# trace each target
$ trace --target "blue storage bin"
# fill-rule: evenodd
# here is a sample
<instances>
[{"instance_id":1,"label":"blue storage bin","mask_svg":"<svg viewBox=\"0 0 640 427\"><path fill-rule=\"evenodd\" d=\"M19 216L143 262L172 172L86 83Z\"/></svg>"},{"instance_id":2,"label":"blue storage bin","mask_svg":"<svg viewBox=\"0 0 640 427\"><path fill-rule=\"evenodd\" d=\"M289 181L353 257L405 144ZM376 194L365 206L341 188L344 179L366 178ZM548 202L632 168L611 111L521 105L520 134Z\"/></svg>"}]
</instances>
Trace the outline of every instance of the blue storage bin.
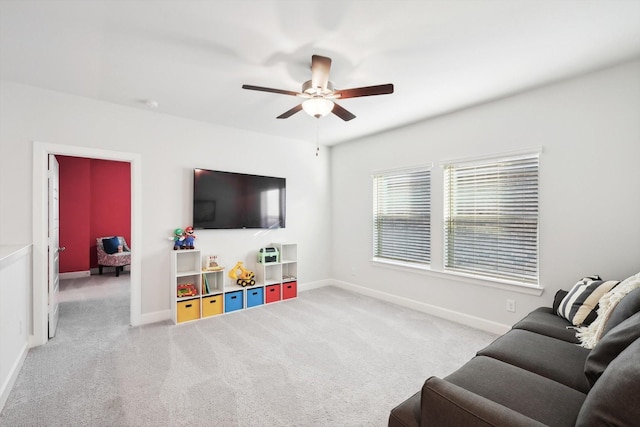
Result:
<instances>
[{"instance_id":1,"label":"blue storage bin","mask_svg":"<svg viewBox=\"0 0 640 427\"><path fill-rule=\"evenodd\" d=\"M225 312L230 312L243 309L244 305L243 296L243 290L231 292L225 294L225 302L224 306Z\"/></svg>"},{"instance_id":2,"label":"blue storage bin","mask_svg":"<svg viewBox=\"0 0 640 427\"><path fill-rule=\"evenodd\" d=\"M264 304L264 289L261 287L257 288L247 289L247 308L256 306Z\"/></svg>"}]
</instances>

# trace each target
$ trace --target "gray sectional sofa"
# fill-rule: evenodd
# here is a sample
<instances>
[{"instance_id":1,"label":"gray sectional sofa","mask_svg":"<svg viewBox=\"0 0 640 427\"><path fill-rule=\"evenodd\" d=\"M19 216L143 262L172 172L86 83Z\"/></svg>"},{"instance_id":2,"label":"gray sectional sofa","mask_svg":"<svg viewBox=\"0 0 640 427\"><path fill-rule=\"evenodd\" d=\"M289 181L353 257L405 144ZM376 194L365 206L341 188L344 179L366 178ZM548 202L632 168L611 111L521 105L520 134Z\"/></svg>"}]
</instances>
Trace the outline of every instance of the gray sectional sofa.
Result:
<instances>
[{"instance_id":1,"label":"gray sectional sofa","mask_svg":"<svg viewBox=\"0 0 640 427\"><path fill-rule=\"evenodd\" d=\"M591 350L581 347L572 324L556 314L557 306L568 292L560 291L556 295L554 306L536 309L455 372L442 379L435 377L427 379L421 390L393 409L389 418L389 427L429 426L640 426L640 288L626 294L610 313L599 342Z\"/></svg>"}]
</instances>

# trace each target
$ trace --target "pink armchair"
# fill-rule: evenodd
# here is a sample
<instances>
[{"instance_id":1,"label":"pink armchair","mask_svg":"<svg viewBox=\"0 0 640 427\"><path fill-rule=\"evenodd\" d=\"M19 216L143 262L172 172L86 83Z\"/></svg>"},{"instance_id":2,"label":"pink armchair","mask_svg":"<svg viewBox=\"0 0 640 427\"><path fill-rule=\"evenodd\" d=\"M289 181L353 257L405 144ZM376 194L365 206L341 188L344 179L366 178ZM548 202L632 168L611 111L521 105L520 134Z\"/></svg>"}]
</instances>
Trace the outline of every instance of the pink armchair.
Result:
<instances>
[{"instance_id":1,"label":"pink armchair","mask_svg":"<svg viewBox=\"0 0 640 427\"><path fill-rule=\"evenodd\" d=\"M104 266L115 267L116 277L119 277L119 273L123 270L125 265L130 265L131 261L131 251L123 236L106 236L108 237L102 237L96 238L96 244L98 261L99 273L101 276ZM117 251L113 253L107 253L113 251L113 248L107 248L106 251L103 243L103 239L114 239L114 237L118 239L118 246L122 246L122 252ZM108 246L115 246L111 244Z\"/></svg>"}]
</instances>

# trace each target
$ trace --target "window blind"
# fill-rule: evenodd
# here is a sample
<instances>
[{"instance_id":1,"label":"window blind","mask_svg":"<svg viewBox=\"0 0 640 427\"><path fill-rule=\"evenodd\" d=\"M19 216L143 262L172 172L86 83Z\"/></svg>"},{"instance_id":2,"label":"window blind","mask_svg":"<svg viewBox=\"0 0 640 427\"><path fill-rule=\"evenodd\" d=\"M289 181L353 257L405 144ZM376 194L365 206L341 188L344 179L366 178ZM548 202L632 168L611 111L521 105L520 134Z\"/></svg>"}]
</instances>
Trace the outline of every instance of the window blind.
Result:
<instances>
[{"instance_id":1,"label":"window blind","mask_svg":"<svg viewBox=\"0 0 640 427\"><path fill-rule=\"evenodd\" d=\"M430 261L431 197L431 172L430 168L409 171L374 175L373 180L374 185L373 244L374 257L397 261L423 264L428 265Z\"/></svg>"},{"instance_id":2,"label":"window blind","mask_svg":"<svg viewBox=\"0 0 640 427\"><path fill-rule=\"evenodd\" d=\"M489 161L481 163L449 164L444 166L445 184L445 251L444 255L445 269L538 285L538 177L539 155L535 154L516 158Z\"/></svg>"}]
</instances>

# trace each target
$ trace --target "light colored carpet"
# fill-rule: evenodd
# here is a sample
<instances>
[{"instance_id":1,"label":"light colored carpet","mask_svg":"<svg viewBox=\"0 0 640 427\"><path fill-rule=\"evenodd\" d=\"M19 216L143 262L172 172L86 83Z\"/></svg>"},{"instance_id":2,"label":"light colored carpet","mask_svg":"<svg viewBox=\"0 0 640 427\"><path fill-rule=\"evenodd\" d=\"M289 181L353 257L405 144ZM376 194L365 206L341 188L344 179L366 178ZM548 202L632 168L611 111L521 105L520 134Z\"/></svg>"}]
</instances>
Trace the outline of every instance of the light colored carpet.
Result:
<instances>
[{"instance_id":1,"label":"light colored carpet","mask_svg":"<svg viewBox=\"0 0 640 427\"><path fill-rule=\"evenodd\" d=\"M95 299L83 294L81 300L70 299L62 305L58 336L44 346L31 350L0 418L1 426L386 426L390 409L420 389L427 376L446 376L467 361L480 349L495 339L494 335L334 287L326 287L300 293L299 298L177 326L167 322L133 328L127 326L129 311L128 293L118 292Z\"/></svg>"}]
</instances>

